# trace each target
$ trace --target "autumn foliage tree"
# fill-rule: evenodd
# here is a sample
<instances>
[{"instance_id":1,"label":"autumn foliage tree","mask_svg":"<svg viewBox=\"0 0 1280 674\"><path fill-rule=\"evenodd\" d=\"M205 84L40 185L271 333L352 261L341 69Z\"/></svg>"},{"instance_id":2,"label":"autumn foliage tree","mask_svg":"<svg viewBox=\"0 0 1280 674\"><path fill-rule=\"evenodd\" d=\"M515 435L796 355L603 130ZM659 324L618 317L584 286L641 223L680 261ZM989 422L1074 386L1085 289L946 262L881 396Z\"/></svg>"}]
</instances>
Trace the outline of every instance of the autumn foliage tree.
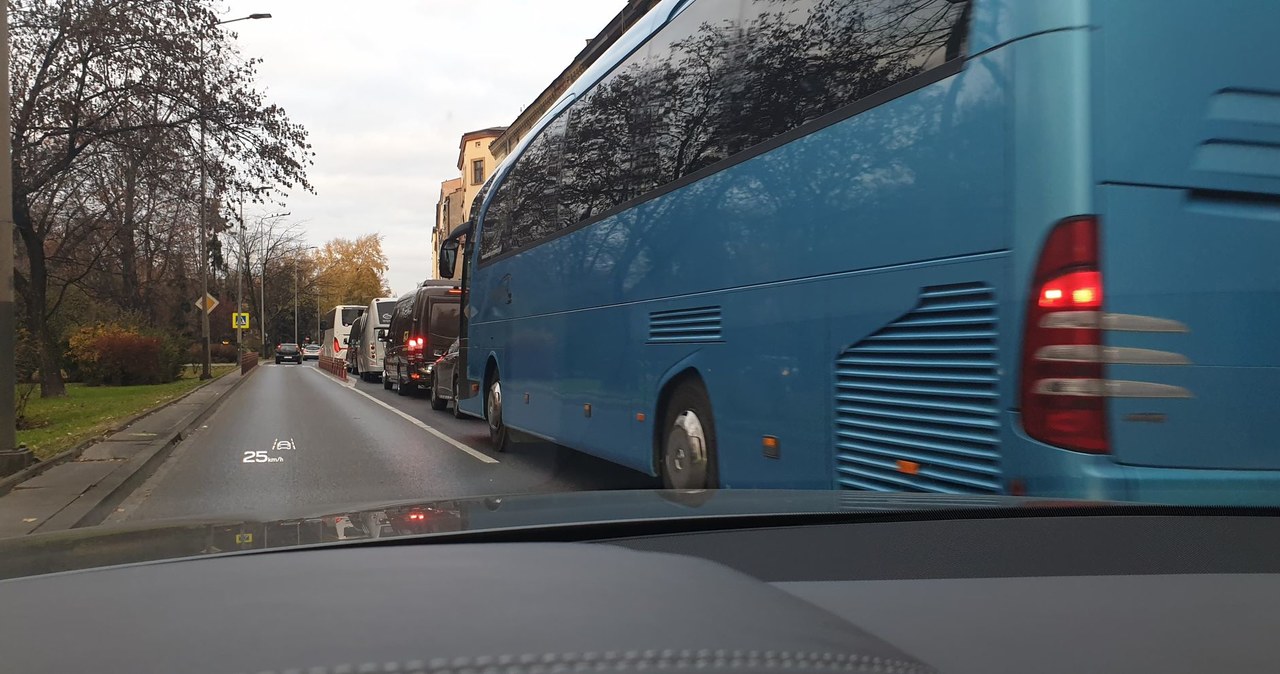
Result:
<instances>
[{"instance_id":1,"label":"autumn foliage tree","mask_svg":"<svg viewBox=\"0 0 1280 674\"><path fill-rule=\"evenodd\" d=\"M388 263L381 244L382 236L374 233L352 239L336 238L328 242L316 252L314 263L316 271L314 290L318 294L320 305L326 308L342 304L354 304L367 305L372 299L389 295L390 290L385 279Z\"/></svg>"}]
</instances>

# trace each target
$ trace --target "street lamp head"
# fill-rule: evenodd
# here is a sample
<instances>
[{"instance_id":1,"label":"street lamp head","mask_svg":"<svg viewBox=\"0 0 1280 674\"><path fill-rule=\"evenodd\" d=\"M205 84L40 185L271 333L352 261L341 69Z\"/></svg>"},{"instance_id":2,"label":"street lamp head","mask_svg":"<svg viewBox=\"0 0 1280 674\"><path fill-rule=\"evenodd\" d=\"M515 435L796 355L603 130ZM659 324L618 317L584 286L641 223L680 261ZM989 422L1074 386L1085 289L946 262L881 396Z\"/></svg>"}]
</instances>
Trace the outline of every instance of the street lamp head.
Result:
<instances>
[{"instance_id":1,"label":"street lamp head","mask_svg":"<svg viewBox=\"0 0 1280 674\"><path fill-rule=\"evenodd\" d=\"M253 20L262 19L268 19L272 18L272 14L268 13L256 13L248 15L248 18Z\"/></svg>"}]
</instances>

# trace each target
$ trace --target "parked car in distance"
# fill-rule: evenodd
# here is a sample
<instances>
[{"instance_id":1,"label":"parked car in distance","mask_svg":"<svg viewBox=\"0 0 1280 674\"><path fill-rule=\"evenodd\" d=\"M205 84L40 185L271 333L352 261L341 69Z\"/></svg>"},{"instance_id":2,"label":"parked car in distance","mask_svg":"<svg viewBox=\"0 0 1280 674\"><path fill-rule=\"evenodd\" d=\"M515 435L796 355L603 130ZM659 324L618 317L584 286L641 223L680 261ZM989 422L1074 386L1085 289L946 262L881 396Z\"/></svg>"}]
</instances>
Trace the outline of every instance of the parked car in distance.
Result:
<instances>
[{"instance_id":1,"label":"parked car in distance","mask_svg":"<svg viewBox=\"0 0 1280 674\"><path fill-rule=\"evenodd\" d=\"M454 402L452 409L455 417L460 418L465 416L457 406L458 392L458 384L457 369L460 340L455 339L443 355L438 358L434 364L429 395L432 410L443 410L449 405L450 401Z\"/></svg>"},{"instance_id":2,"label":"parked car in distance","mask_svg":"<svg viewBox=\"0 0 1280 674\"><path fill-rule=\"evenodd\" d=\"M318 344L310 343L312 344L307 344L302 347L302 354L303 360L318 360L321 353L321 348Z\"/></svg>"},{"instance_id":3,"label":"parked car in distance","mask_svg":"<svg viewBox=\"0 0 1280 674\"><path fill-rule=\"evenodd\" d=\"M302 360L302 353L296 343L283 343L277 345L275 353L275 363L290 362L301 364Z\"/></svg>"},{"instance_id":4,"label":"parked car in distance","mask_svg":"<svg viewBox=\"0 0 1280 674\"><path fill-rule=\"evenodd\" d=\"M395 387L402 396L429 386L435 361L444 353L448 345L458 337L460 322L459 312L461 291L451 281L427 280L415 290L400 297L387 332L385 355L383 361L383 387L388 390Z\"/></svg>"}]
</instances>

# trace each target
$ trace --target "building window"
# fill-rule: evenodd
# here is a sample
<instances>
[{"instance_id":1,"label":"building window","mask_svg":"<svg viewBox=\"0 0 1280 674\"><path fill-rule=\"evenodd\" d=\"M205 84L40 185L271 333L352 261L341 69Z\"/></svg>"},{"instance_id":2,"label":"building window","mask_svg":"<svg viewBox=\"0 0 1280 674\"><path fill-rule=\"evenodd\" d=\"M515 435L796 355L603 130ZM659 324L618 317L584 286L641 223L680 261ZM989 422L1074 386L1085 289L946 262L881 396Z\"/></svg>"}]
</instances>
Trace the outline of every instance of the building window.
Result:
<instances>
[{"instance_id":1,"label":"building window","mask_svg":"<svg viewBox=\"0 0 1280 674\"><path fill-rule=\"evenodd\" d=\"M485 175L484 159L475 159L472 163L472 185L478 185L484 183Z\"/></svg>"}]
</instances>

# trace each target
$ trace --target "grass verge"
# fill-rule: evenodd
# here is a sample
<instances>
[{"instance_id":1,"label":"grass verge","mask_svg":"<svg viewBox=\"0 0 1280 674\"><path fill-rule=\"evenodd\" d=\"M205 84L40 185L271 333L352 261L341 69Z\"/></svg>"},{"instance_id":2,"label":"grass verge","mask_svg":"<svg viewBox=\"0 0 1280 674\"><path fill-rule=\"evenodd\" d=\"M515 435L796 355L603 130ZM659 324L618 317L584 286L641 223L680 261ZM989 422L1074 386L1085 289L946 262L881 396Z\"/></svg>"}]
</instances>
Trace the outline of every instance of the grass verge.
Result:
<instances>
[{"instance_id":1,"label":"grass verge","mask_svg":"<svg viewBox=\"0 0 1280 674\"><path fill-rule=\"evenodd\" d=\"M24 443L41 459L47 459L80 443L107 431L120 421L174 399L199 386L202 382L189 372L184 372L184 378L165 384L116 387L104 386L91 387L81 384L67 384L67 396L60 398L40 399L37 391L28 402L27 418L38 427L17 431L17 442ZM215 364L213 371L215 378L235 370L237 366L230 364Z\"/></svg>"}]
</instances>

